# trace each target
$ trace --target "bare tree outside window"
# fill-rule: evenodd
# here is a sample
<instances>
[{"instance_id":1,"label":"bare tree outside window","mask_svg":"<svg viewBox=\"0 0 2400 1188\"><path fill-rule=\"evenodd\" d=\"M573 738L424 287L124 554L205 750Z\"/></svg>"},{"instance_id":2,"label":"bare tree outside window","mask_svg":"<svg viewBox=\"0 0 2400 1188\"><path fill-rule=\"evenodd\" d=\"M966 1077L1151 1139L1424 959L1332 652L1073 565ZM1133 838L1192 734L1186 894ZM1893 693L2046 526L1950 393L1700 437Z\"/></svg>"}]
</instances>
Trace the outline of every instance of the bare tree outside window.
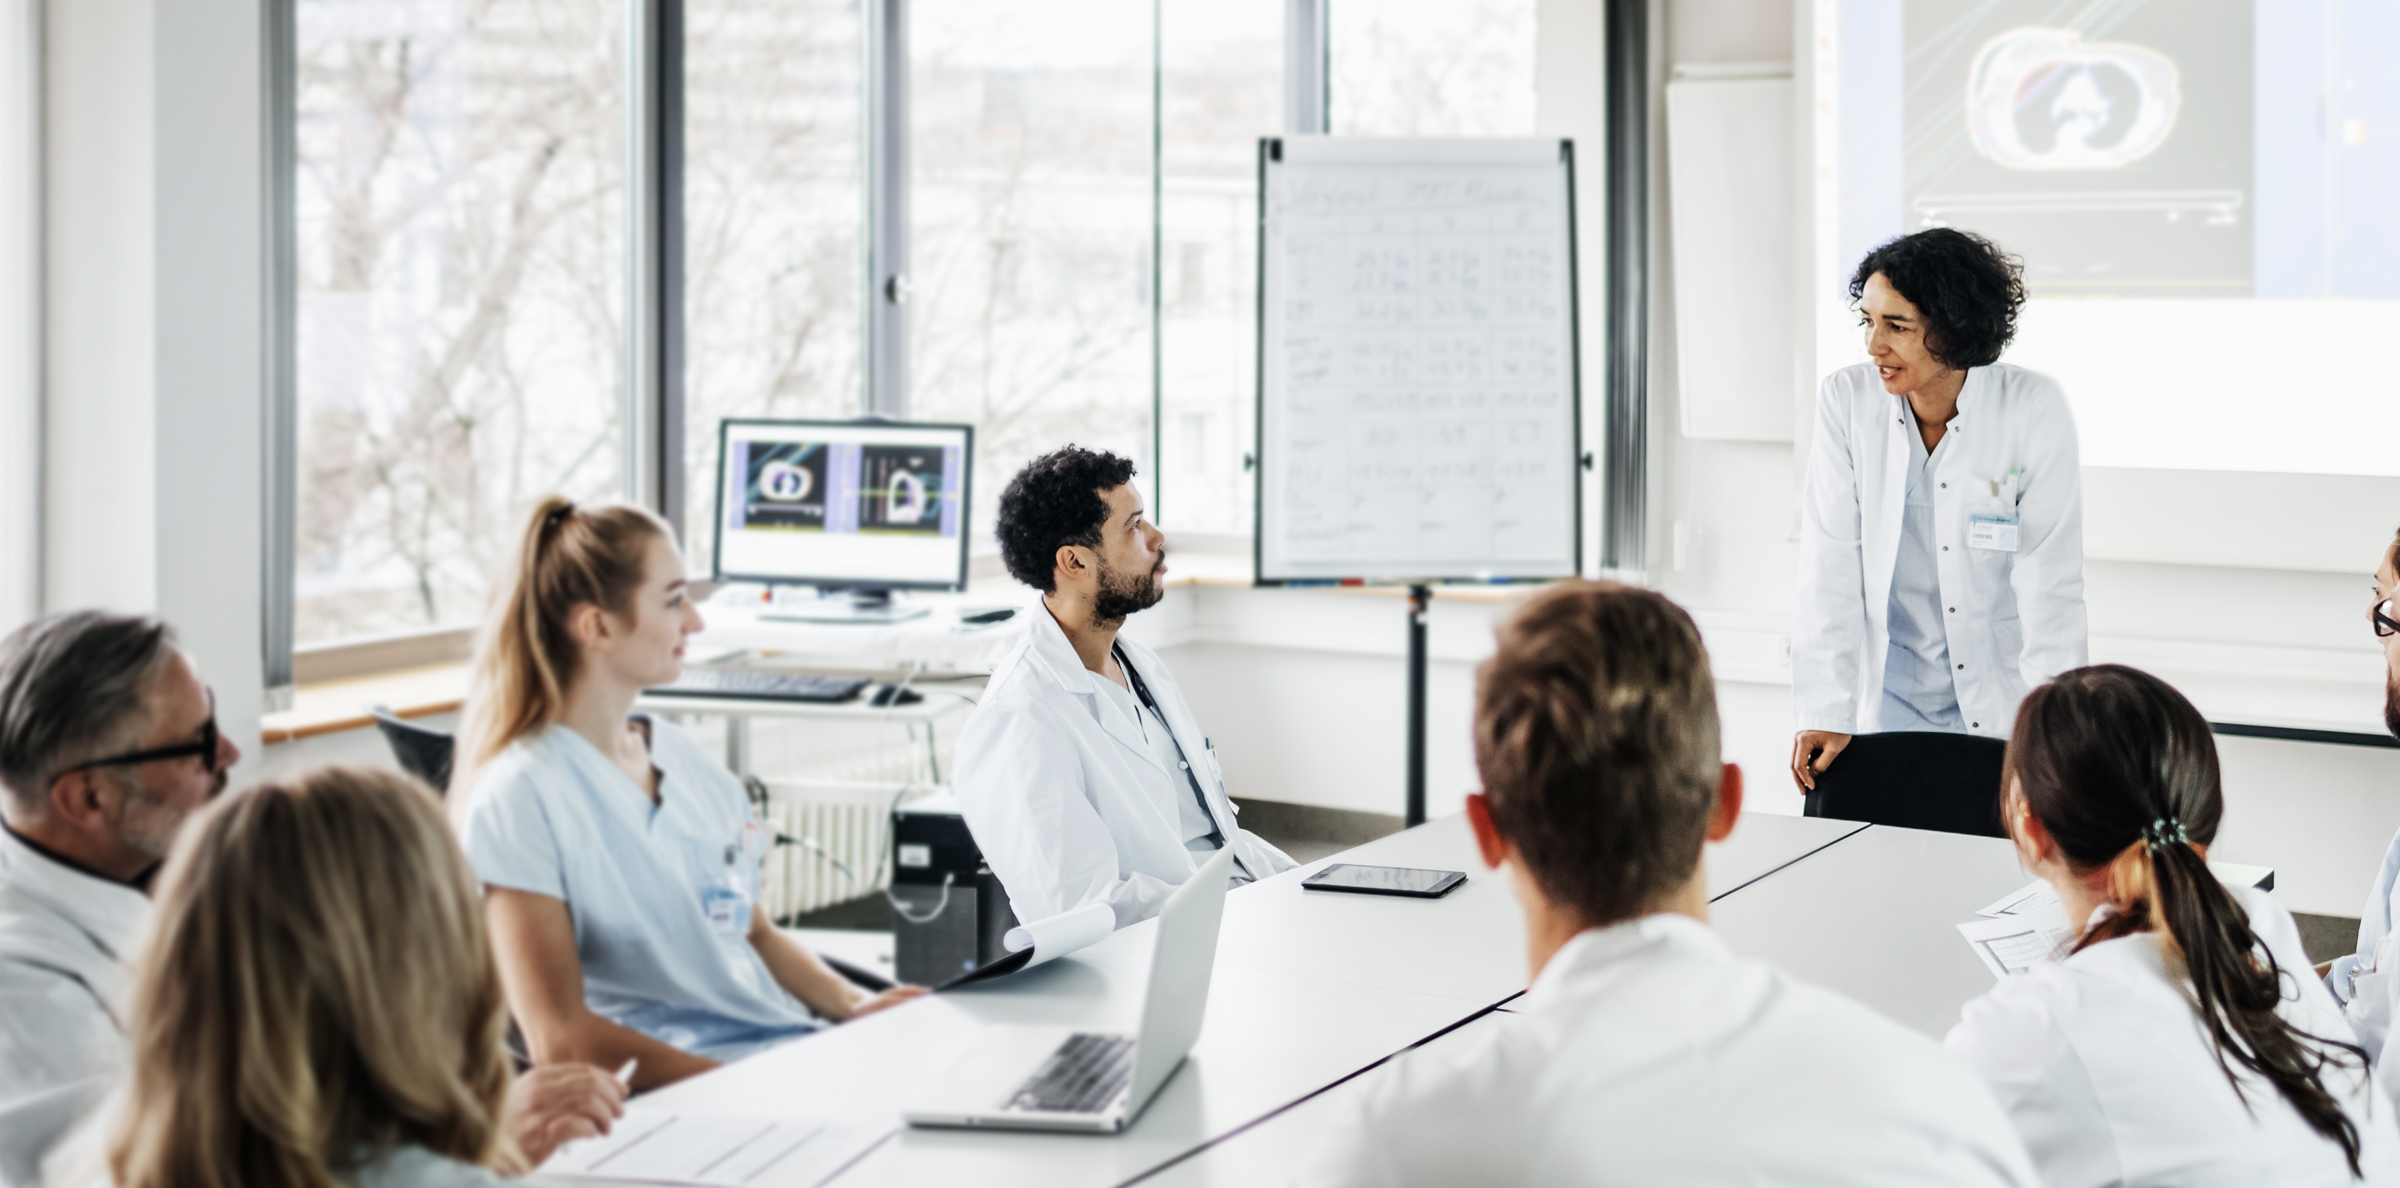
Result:
<instances>
[{"instance_id":1,"label":"bare tree outside window","mask_svg":"<svg viewBox=\"0 0 2400 1188\"><path fill-rule=\"evenodd\" d=\"M1535 131L1536 0L1375 0L1332 4L1329 11L1330 127L1335 134L1401 136L1527 136Z\"/></svg>"},{"instance_id":2,"label":"bare tree outside window","mask_svg":"<svg viewBox=\"0 0 2400 1188\"><path fill-rule=\"evenodd\" d=\"M1253 447L1256 397L1258 142L1283 131L1283 28L1286 0L1165 0L1162 16L1162 207L1160 223L1165 271L1161 317L1164 496L1161 523L1181 530L1247 534L1252 524L1252 483L1240 460Z\"/></svg>"},{"instance_id":3,"label":"bare tree outside window","mask_svg":"<svg viewBox=\"0 0 2400 1188\"><path fill-rule=\"evenodd\" d=\"M623 276L622 5L604 0L298 0L296 81L299 439L296 641L303 644L474 621L509 558L524 505L548 490L590 500L618 492Z\"/></svg>"},{"instance_id":4,"label":"bare tree outside window","mask_svg":"<svg viewBox=\"0 0 2400 1188\"><path fill-rule=\"evenodd\" d=\"M685 11L686 534L687 554L698 568L706 565L712 545L719 420L728 417L850 418L860 411L862 223L862 30L858 0L687 0Z\"/></svg>"},{"instance_id":5,"label":"bare tree outside window","mask_svg":"<svg viewBox=\"0 0 2400 1188\"><path fill-rule=\"evenodd\" d=\"M977 450L973 523L988 538L999 491L1025 460L1070 441L1131 456L1155 482L1150 455L1151 25L1149 5L1065 1L916 0L911 4L913 208L910 410L915 420L972 422Z\"/></svg>"}]
</instances>

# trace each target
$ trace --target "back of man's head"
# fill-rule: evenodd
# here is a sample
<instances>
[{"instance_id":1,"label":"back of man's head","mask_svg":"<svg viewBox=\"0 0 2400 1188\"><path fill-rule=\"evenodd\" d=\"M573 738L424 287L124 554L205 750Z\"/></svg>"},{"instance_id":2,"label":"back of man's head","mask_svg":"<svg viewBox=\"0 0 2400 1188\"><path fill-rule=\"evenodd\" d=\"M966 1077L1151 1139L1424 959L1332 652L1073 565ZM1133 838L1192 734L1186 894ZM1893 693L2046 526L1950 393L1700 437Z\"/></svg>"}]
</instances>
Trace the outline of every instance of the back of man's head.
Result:
<instances>
[{"instance_id":1,"label":"back of man's head","mask_svg":"<svg viewBox=\"0 0 2400 1188\"><path fill-rule=\"evenodd\" d=\"M1097 546L1110 511L1099 493L1119 487L1132 480L1136 469L1131 461L1112 453L1068 445L1031 461L1011 480L1000 497L995 535L1005 564L1012 576L1046 593L1055 592L1057 552L1064 545Z\"/></svg>"},{"instance_id":2,"label":"back of man's head","mask_svg":"<svg viewBox=\"0 0 2400 1188\"><path fill-rule=\"evenodd\" d=\"M5 786L12 812L38 817L46 810L51 782L78 764L131 747L149 728L149 697L155 682L175 652L174 634L163 622L147 617L79 611L50 616L27 625L0 641L0 784Z\"/></svg>"},{"instance_id":3,"label":"back of man's head","mask_svg":"<svg viewBox=\"0 0 2400 1188\"><path fill-rule=\"evenodd\" d=\"M1655 909L1686 885L1696 869L1721 778L1718 720L1707 657L1695 625L1682 610L1658 594L1613 583L1572 581L1534 596L1500 628L1497 651L1479 670L1474 739L1484 798L1497 831L1517 849L1527 873L1547 898L1591 926L1611 924Z\"/></svg>"}]
</instances>

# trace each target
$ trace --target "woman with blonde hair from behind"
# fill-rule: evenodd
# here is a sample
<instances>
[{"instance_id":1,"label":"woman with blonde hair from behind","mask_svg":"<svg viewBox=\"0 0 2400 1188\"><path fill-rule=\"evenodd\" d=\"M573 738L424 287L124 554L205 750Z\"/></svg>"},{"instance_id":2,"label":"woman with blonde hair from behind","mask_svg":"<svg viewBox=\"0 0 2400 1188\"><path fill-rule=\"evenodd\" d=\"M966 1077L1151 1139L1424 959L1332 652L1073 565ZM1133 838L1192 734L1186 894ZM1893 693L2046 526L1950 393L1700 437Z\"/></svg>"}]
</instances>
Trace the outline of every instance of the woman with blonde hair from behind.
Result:
<instances>
[{"instance_id":1,"label":"woman with blonde hair from behind","mask_svg":"<svg viewBox=\"0 0 2400 1188\"><path fill-rule=\"evenodd\" d=\"M473 877L440 809L421 787L390 772L328 768L222 799L187 827L159 882L152 944L139 975L133 1011L133 1071L107 1142L106 1168L118 1188L472 1188L492 1185L548 1151L521 1151L506 1122L513 1076L502 1044L505 1011Z\"/></svg>"},{"instance_id":2,"label":"woman with blonde hair from behind","mask_svg":"<svg viewBox=\"0 0 2400 1188\"><path fill-rule=\"evenodd\" d=\"M664 523L647 510L623 505L583 507L553 495L533 509L515 566L478 644L450 800L462 811L465 848L486 890L486 912L509 1001L538 1066L569 1059L609 1068L636 1061L635 1088L654 1088L922 992L912 986L872 992L847 981L756 910L766 841L740 781L672 724L632 712L641 690L677 679L686 638L702 626L685 581L684 563Z\"/></svg>"}]
</instances>

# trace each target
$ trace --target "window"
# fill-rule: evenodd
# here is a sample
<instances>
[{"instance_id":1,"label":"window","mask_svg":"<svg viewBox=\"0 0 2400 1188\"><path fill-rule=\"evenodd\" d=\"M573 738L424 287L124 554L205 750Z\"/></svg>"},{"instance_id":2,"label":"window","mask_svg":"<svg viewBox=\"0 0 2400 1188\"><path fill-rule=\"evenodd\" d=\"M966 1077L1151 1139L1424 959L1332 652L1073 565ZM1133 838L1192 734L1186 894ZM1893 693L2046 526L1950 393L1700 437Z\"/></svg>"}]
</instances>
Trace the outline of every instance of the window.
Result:
<instances>
[{"instance_id":1,"label":"window","mask_svg":"<svg viewBox=\"0 0 2400 1188\"><path fill-rule=\"evenodd\" d=\"M302 644L472 622L511 555L524 503L554 489L585 499L620 490L619 406L623 279L623 5L606 0L491 0L473 5L382 0L296 0L295 98L298 462L294 639Z\"/></svg>"},{"instance_id":2,"label":"window","mask_svg":"<svg viewBox=\"0 0 2400 1188\"><path fill-rule=\"evenodd\" d=\"M1156 496L1151 446L1152 27L1148 5L1051 0L997 4L984 0L911 0L912 237L909 413L914 420L972 422L977 451L973 519L978 535L989 535L1000 490L1023 462L1068 441L1133 457Z\"/></svg>"},{"instance_id":3,"label":"window","mask_svg":"<svg viewBox=\"0 0 2400 1188\"><path fill-rule=\"evenodd\" d=\"M1335 134L1409 136L1524 136L1535 131L1535 0L1357 0L1332 3L1329 13L1330 128Z\"/></svg>"},{"instance_id":4,"label":"window","mask_svg":"<svg viewBox=\"0 0 2400 1188\"><path fill-rule=\"evenodd\" d=\"M1241 462L1254 445L1256 301L1259 139L1283 131L1283 26L1286 0L1167 0L1162 9L1159 233L1164 275L1159 317L1164 491L1159 522L1174 529L1247 533L1252 523L1252 483Z\"/></svg>"},{"instance_id":5,"label":"window","mask_svg":"<svg viewBox=\"0 0 2400 1188\"><path fill-rule=\"evenodd\" d=\"M510 560L526 503L543 493L607 500L625 491L627 260L634 251L627 220L627 61L628 8L617 0L288 0L293 26L296 475L292 640L305 646L473 623ZM894 0L907 16L907 414L975 425L979 449L974 528L987 539L999 491L1027 458L1071 440L1135 459L1162 523L1178 529L1242 533L1251 527L1258 139L1285 131L1286 0ZM680 118L680 151L649 167L680 188L680 266L664 296L681 301L681 477L687 551L704 566L716 500L716 423L728 416L847 418L864 410L866 373L870 41L865 0L658 0L681 57L659 75L660 110ZM1533 123L1533 0L1384 0L1329 5L1333 130L1378 135L1529 134Z\"/></svg>"},{"instance_id":6,"label":"window","mask_svg":"<svg viewBox=\"0 0 2400 1188\"><path fill-rule=\"evenodd\" d=\"M860 412L862 133L861 6L854 0L686 0L684 64L685 514L685 550L695 568L707 567L716 505L717 424L724 417L849 418Z\"/></svg>"}]
</instances>

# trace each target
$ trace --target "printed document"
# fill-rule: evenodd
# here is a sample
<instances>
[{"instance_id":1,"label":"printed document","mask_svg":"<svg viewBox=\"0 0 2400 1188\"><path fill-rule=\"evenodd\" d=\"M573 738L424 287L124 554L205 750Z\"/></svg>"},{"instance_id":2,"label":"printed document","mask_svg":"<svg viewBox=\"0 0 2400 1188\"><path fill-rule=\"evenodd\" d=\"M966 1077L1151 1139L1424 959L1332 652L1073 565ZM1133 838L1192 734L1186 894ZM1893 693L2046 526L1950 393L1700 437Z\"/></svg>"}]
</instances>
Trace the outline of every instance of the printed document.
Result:
<instances>
[{"instance_id":1,"label":"printed document","mask_svg":"<svg viewBox=\"0 0 2400 1188\"><path fill-rule=\"evenodd\" d=\"M720 1188L819 1188L898 1129L894 1126L833 1125L804 1121L641 1110L629 1110L607 1136L567 1144L538 1170L543 1177Z\"/></svg>"}]
</instances>

